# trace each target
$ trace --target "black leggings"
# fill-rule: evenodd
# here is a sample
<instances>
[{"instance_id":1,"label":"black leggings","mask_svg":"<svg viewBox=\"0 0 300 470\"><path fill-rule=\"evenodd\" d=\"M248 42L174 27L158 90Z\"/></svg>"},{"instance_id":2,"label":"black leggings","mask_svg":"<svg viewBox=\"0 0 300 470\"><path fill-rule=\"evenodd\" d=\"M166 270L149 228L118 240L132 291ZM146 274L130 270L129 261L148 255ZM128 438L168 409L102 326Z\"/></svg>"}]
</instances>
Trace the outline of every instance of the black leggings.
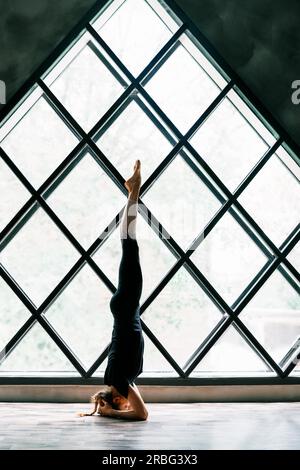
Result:
<instances>
[{"instance_id":1,"label":"black leggings","mask_svg":"<svg viewBox=\"0 0 300 470\"><path fill-rule=\"evenodd\" d=\"M122 250L122 255L119 268L118 288L112 297L110 303L110 308L114 316L122 315L123 319L126 316L133 316L139 304L143 285L143 280L139 256L139 247L136 239L133 239L128 236L127 238L121 238Z\"/></svg>"}]
</instances>

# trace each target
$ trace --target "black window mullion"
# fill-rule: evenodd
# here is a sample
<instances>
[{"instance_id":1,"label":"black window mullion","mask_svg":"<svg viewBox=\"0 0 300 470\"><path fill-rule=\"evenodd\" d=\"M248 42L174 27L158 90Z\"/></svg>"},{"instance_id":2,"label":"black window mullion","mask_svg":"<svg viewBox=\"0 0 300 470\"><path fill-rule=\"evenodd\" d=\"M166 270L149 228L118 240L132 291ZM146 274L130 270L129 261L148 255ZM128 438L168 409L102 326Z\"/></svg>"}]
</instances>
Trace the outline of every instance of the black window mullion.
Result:
<instances>
[{"instance_id":1,"label":"black window mullion","mask_svg":"<svg viewBox=\"0 0 300 470\"><path fill-rule=\"evenodd\" d=\"M300 274L298 270L293 266L287 258L283 258L282 263L283 266L289 270L298 282L300 282ZM293 283L289 275L284 268L280 265L279 269L286 279L289 277L289 282L292 286Z\"/></svg>"},{"instance_id":2,"label":"black window mullion","mask_svg":"<svg viewBox=\"0 0 300 470\"><path fill-rule=\"evenodd\" d=\"M19 343L28 331L36 324L36 320L34 316L35 315L30 315L30 316L26 321L13 336L6 345L0 353L0 364L2 364L18 345Z\"/></svg>"},{"instance_id":3,"label":"black window mullion","mask_svg":"<svg viewBox=\"0 0 300 470\"><path fill-rule=\"evenodd\" d=\"M144 183L142 185L140 192L140 197L142 198L147 192L159 177L166 169L176 157L180 150L182 146L181 142L178 142L173 148L170 152L157 167Z\"/></svg>"},{"instance_id":4,"label":"black window mullion","mask_svg":"<svg viewBox=\"0 0 300 470\"><path fill-rule=\"evenodd\" d=\"M93 52L97 57L106 67L111 73L115 78L124 88L127 87L127 83L124 79L118 72L116 68L111 64L101 52L92 41L88 41L87 45Z\"/></svg>"},{"instance_id":5,"label":"black window mullion","mask_svg":"<svg viewBox=\"0 0 300 470\"><path fill-rule=\"evenodd\" d=\"M113 165L101 151L97 146L93 140L91 139L90 135L86 133L52 92L42 81L39 81L39 84L47 96L49 100L51 100L52 104L58 111L73 127L78 133L84 141L93 151L95 155L99 158L99 162L108 175L119 188L123 193L127 192L123 184L125 180L122 177Z\"/></svg>"},{"instance_id":6,"label":"black window mullion","mask_svg":"<svg viewBox=\"0 0 300 470\"><path fill-rule=\"evenodd\" d=\"M178 140L177 144L172 135L161 125L157 119L139 98L134 98L148 116L161 131L169 141L172 145L176 144L175 146L150 176L147 180L142 187L142 196L148 190L162 172L166 169L168 165L176 154L179 153L182 148L194 132L201 124L206 118L217 106L231 87L233 86L230 82L198 119L195 123L184 136L178 134L179 142ZM207 179L206 180L206 185L210 185Z\"/></svg>"},{"instance_id":7,"label":"black window mullion","mask_svg":"<svg viewBox=\"0 0 300 470\"><path fill-rule=\"evenodd\" d=\"M167 124L182 142L185 142L186 147L203 167L214 181L231 201L235 204L242 214L251 224L259 234L261 237L273 251L279 255L279 250L256 223L231 193L221 180L217 176L211 168L207 164L205 161L191 145L178 130L154 101L142 87L138 86L139 91L144 95L145 99L149 101L151 105L160 116ZM282 142L280 138L273 146L261 159L258 165L255 166L245 179L237 190L237 198L248 185L264 165L277 149ZM257 245L258 240L251 230L247 230L248 234ZM263 246L260 243L260 248ZM239 221L239 222L241 226L241 221Z\"/></svg>"},{"instance_id":8,"label":"black window mullion","mask_svg":"<svg viewBox=\"0 0 300 470\"><path fill-rule=\"evenodd\" d=\"M176 42L172 44L164 54L163 57L160 53L159 55L160 57L156 63L152 60L153 64L153 65L150 70L149 69L149 65L146 69L150 71L147 74L143 71L138 78L137 82L141 82L144 87L151 79L161 68L167 61L178 48L180 44L177 40ZM172 37L171 41L175 40Z\"/></svg>"},{"instance_id":9,"label":"black window mullion","mask_svg":"<svg viewBox=\"0 0 300 470\"><path fill-rule=\"evenodd\" d=\"M155 111L171 130L178 139L179 140L184 141L184 137L183 135L175 125L168 117L148 93L141 85L137 83L136 86L139 92Z\"/></svg>"},{"instance_id":10,"label":"black window mullion","mask_svg":"<svg viewBox=\"0 0 300 470\"><path fill-rule=\"evenodd\" d=\"M96 141L102 137L109 128L117 119L123 112L131 103L134 99L132 94L126 97L125 98L123 93L122 98L122 102L113 113L110 113L110 115L103 123L99 125L99 120L90 132L88 133L89 137L93 137L93 140ZM97 131L94 131L96 127ZM131 93L133 93L133 88Z\"/></svg>"},{"instance_id":11,"label":"black window mullion","mask_svg":"<svg viewBox=\"0 0 300 470\"><path fill-rule=\"evenodd\" d=\"M92 377L93 375L106 358L108 354L110 345L110 342L105 348L98 358L94 363L88 370L86 374L88 378L89 377Z\"/></svg>"},{"instance_id":12,"label":"black window mullion","mask_svg":"<svg viewBox=\"0 0 300 470\"><path fill-rule=\"evenodd\" d=\"M224 322L220 323L214 332L212 336L208 337L210 340L205 340L201 347L200 351L191 363L187 363L188 366L185 371L185 372L188 377L191 373L208 353L216 343L218 340L229 327L233 321L233 318L229 316L229 317L224 320Z\"/></svg>"},{"instance_id":13,"label":"black window mullion","mask_svg":"<svg viewBox=\"0 0 300 470\"><path fill-rule=\"evenodd\" d=\"M31 324L31 328L36 320L47 333L55 343L57 346L68 359L77 370L83 378L86 376L85 370L78 359L77 359L69 348L58 334L53 330L51 326L46 320L42 318L41 311L39 311L17 285L10 275L6 271L0 264L0 275L27 308L31 314L33 319ZM22 338L24 334L28 331L23 325L8 344L8 355Z\"/></svg>"},{"instance_id":14,"label":"black window mullion","mask_svg":"<svg viewBox=\"0 0 300 470\"><path fill-rule=\"evenodd\" d=\"M239 330L243 333L243 337L250 347L255 350L256 353L267 366L272 368L276 372L278 376L283 377L283 372L281 368L267 351L262 345L255 337L242 321L240 318L236 317L233 326L237 325Z\"/></svg>"},{"instance_id":15,"label":"black window mullion","mask_svg":"<svg viewBox=\"0 0 300 470\"><path fill-rule=\"evenodd\" d=\"M145 104L138 95L134 97L134 100L137 104L148 117L155 125L169 142L174 147L177 143L177 141L173 136L162 124L159 120Z\"/></svg>"},{"instance_id":16,"label":"black window mullion","mask_svg":"<svg viewBox=\"0 0 300 470\"><path fill-rule=\"evenodd\" d=\"M18 232L21 228L31 217L35 213L37 209L37 204L34 196L30 196L29 198L23 206L10 221L2 231L0 235L0 253L11 240Z\"/></svg>"},{"instance_id":17,"label":"black window mullion","mask_svg":"<svg viewBox=\"0 0 300 470\"><path fill-rule=\"evenodd\" d=\"M184 261L181 257L172 267L159 283L149 295L145 300L141 306L140 310L141 314L142 315L152 302L157 298L160 293L181 267L183 265Z\"/></svg>"},{"instance_id":18,"label":"black window mullion","mask_svg":"<svg viewBox=\"0 0 300 470\"><path fill-rule=\"evenodd\" d=\"M182 369L177 363L170 353L166 350L162 344L153 333L149 327L147 326L143 320L141 320L143 330L147 335L149 338L161 353L164 357L171 365L173 367L180 377L185 378L186 376L185 372Z\"/></svg>"},{"instance_id":19,"label":"black window mullion","mask_svg":"<svg viewBox=\"0 0 300 470\"><path fill-rule=\"evenodd\" d=\"M181 153L185 161L194 172L205 184L222 205L220 208L200 233L192 242L187 251L191 255L208 235L224 214L228 211L250 237L269 259L273 255L265 246L251 229L249 225L242 219L233 207L235 203L235 196L234 194L228 199L221 194L220 192L210 181L199 168L195 165L187 154L183 150Z\"/></svg>"},{"instance_id":20,"label":"black window mullion","mask_svg":"<svg viewBox=\"0 0 300 470\"><path fill-rule=\"evenodd\" d=\"M284 378L288 377L295 368L299 362L300 360L300 356L298 353L297 357L298 361L297 363L295 360L291 362L290 363L284 370L283 373L283 378Z\"/></svg>"},{"instance_id":21,"label":"black window mullion","mask_svg":"<svg viewBox=\"0 0 300 470\"><path fill-rule=\"evenodd\" d=\"M268 268L264 270L263 274L260 276L255 285L254 284L247 294L240 302L235 309L235 314L239 315L243 309L250 301L270 276L278 267L284 257L286 257L299 240L300 238L300 229L297 231L293 231L294 234L289 243L284 249L279 256L275 258L268 263Z\"/></svg>"},{"instance_id":22,"label":"black window mullion","mask_svg":"<svg viewBox=\"0 0 300 470\"><path fill-rule=\"evenodd\" d=\"M91 25L87 25L87 29L91 35L100 45L110 57L114 61L118 67L124 74L131 83L135 85L141 82L151 71L164 57L169 51L176 43L178 39L186 30L186 26L184 23L173 35L155 56L138 76L136 79L132 74L119 58L108 45L103 39L100 35Z\"/></svg>"},{"instance_id":23,"label":"black window mullion","mask_svg":"<svg viewBox=\"0 0 300 470\"><path fill-rule=\"evenodd\" d=\"M243 207L237 199L244 190L282 143L281 138L266 153L232 194L191 145L188 140L226 95L237 81L230 81L213 102L184 136L148 94L141 83L145 84L164 62L177 46L180 35L185 32L189 24L186 20L183 24L140 74L136 79L98 34L90 24L85 24L87 30L131 82L122 95L87 134L40 78L36 75L36 81L43 90L48 102L75 134L82 139L76 147L50 176L37 192L1 148L0 155L31 194L30 198L1 232L0 242L7 243L32 215L40 205L56 225L79 252L80 258L45 300L37 310L22 290L0 265L0 273L33 315L21 328L7 345L12 349L23 336L26 328L38 321L83 377L90 377L107 355L108 346L87 373L74 355L42 314L69 283L86 262L112 292L116 289L90 256L99 248L116 226L111 223L106 231L86 251L48 205L45 199L68 173L68 165L74 165L79 152L87 145L93 157L124 194L124 179L97 146L93 139L94 134L111 120L115 120L126 100L134 99L141 102L140 98L130 96L136 88L178 139L178 144L173 140L175 146L154 171L141 188L141 198L180 151L184 145L210 176L218 189L214 188L223 205L195 241L199 241L202 235L206 236L225 213L228 210L247 233L270 259L235 302L233 311L189 258L193 251L191 247L185 253L172 237L163 238L164 243L177 259L175 264L141 306L142 314L183 264L223 314L229 315L199 347L199 354L193 355L188 361L188 369L184 372L143 321L142 324L146 333L160 351L182 378L186 377L202 359L222 334L232 323L256 353L283 378L294 368L290 364L284 372L276 363L238 317L239 314L277 267L291 285L293 281L281 264L285 265L298 280L299 274L286 257L300 238L300 231L294 230L279 249L275 245ZM196 170L190 159L186 157L189 165L212 191L213 186L201 171ZM105 64L125 88L125 82L105 59ZM140 202L140 212L145 219L152 215L144 204ZM103 62L103 57L94 44L90 41L89 45ZM157 127L158 121L150 110L147 114ZM160 124L159 128L166 137L167 130ZM153 217L160 229L167 233L159 222ZM247 223L236 213L235 208L246 219ZM257 238L256 233L261 238L268 248ZM269 248L275 253L274 257L269 253ZM173 4L172 0L165 2ZM220 195L219 189L225 196Z\"/></svg>"},{"instance_id":24,"label":"black window mullion","mask_svg":"<svg viewBox=\"0 0 300 470\"><path fill-rule=\"evenodd\" d=\"M185 141L189 140L192 136L201 126L204 122L213 112L225 97L232 88L234 84L231 80L220 92L218 95L207 108L197 120L191 127L185 135L184 138Z\"/></svg>"},{"instance_id":25,"label":"black window mullion","mask_svg":"<svg viewBox=\"0 0 300 470\"><path fill-rule=\"evenodd\" d=\"M188 371L189 371L189 376L192 371L190 367L198 357L201 353L201 352L203 348L212 341L216 334L218 335L219 330L225 322L226 321L228 321L229 315L224 313L224 315L219 317L221 318L220 319L213 329L210 332L207 336L192 354L187 360L183 367L183 370Z\"/></svg>"},{"instance_id":26,"label":"black window mullion","mask_svg":"<svg viewBox=\"0 0 300 470\"><path fill-rule=\"evenodd\" d=\"M248 87L245 83L223 58L194 23L176 2L175 0L164 0L170 9L186 24L188 29L195 37L201 46L209 55L210 61L213 61L215 66L220 71L221 75L224 74L232 80L238 88L257 111L262 118L261 120L268 123L268 128L272 127L271 132L274 136L274 130L277 135L281 136L295 154L300 156L300 147L291 137L262 103Z\"/></svg>"},{"instance_id":27,"label":"black window mullion","mask_svg":"<svg viewBox=\"0 0 300 470\"><path fill-rule=\"evenodd\" d=\"M89 23L95 16L106 4L108 0L98 0L88 11L78 23L74 27L62 40L57 46L43 62L33 73L9 101L0 112L0 120L1 124L5 123L9 118L17 105L32 89L39 78L43 76L47 73L51 66L61 59L61 55L73 44Z\"/></svg>"},{"instance_id":28,"label":"black window mullion","mask_svg":"<svg viewBox=\"0 0 300 470\"><path fill-rule=\"evenodd\" d=\"M34 195L31 195L29 199L2 231L0 234L0 244L5 246L10 240L24 224L28 220L27 211L30 211L30 216L34 214L37 209L35 206L36 204L36 199ZM81 151L85 144L82 140L77 145L64 160L60 164L47 179L36 192L41 195L42 195L51 184L56 181L72 162L77 155ZM8 156L0 146L0 156L23 184L24 182L23 176L19 169L15 166L13 170L10 164L11 159L8 159ZM22 220L24 216L26 220ZM26 183L25 186L27 189ZM6 239L7 236L8 242ZM13 233L13 235L9 234Z\"/></svg>"},{"instance_id":29,"label":"black window mullion","mask_svg":"<svg viewBox=\"0 0 300 470\"><path fill-rule=\"evenodd\" d=\"M192 372L208 353L229 327L231 326L236 328L235 323L238 327L238 334L242 334L239 331L243 332L242 337L251 348L261 359L267 366L269 368L274 370L279 377L283 377L283 371L277 364L261 344L257 340L242 322L241 320L233 315L229 315L224 321L219 323L213 331L201 344L187 362L185 366L186 367L185 372L188 377Z\"/></svg>"},{"instance_id":30,"label":"black window mullion","mask_svg":"<svg viewBox=\"0 0 300 470\"><path fill-rule=\"evenodd\" d=\"M86 251L65 225L50 207L40 194L36 191L25 177L7 155L5 154L5 160L9 165L12 170L16 175L16 176L21 178L27 188L35 198L37 204L39 204L64 235L73 246L86 261L97 275L98 275L108 288L111 289L112 285L106 276L94 261L89 255L87 255ZM49 295L48 299L52 297L53 292Z\"/></svg>"},{"instance_id":31,"label":"black window mullion","mask_svg":"<svg viewBox=\"0 0 300 470\"><path fill-rule=\"evenodd\" d=\"M217 213L214 218L210 221L208 225L195 239L189 249L192 253L199 245L212 229L218 221L221 215L225 212L225 207L232 214L235 219L267 257L272 256L272 251L276 256L280 256L281 252L278 248L254 220L239 202L237 198L246 188L260 170L275 152L282 142L280 138L267 152L253 169L247 176L234 193L232 195L219 179L195 150L192 152L194 156L210 175L212 179L216 176L215 184L221 182L222 190L227 194L231 194L226 202L224 204L224 200L218 191L215 191L212 185L209 186L216 196L224 205ZM283 258L282 262L286 265L297 279L299 279L299 274L289 261ZM291 278L280 266L279 269L287 281L291 284ZM249 225L247 225L239 215L235 211L232 206L235 206L243 217L245 218ZM265 244L265 246L256 235L256 232ZM194 165L194 171L199 174ZM187 161L191 160L187 156ZM206 183L207 187L210 183Z\"/></svg>"},{"instance_id":32,"label":"black window mullion","mask_svg":"<svg viewBox=\"0 0 300 470\"><path fill-rule=\"evenodd\" d=\"M233 193L233 196L235 200L240 196L242 192L246 189L255 177L259 172L276 152L283 142L282 138L279 138L273 145L273 146L269 148L252 169L250 172L239 185Z\"/></svg>"}]
</instances>

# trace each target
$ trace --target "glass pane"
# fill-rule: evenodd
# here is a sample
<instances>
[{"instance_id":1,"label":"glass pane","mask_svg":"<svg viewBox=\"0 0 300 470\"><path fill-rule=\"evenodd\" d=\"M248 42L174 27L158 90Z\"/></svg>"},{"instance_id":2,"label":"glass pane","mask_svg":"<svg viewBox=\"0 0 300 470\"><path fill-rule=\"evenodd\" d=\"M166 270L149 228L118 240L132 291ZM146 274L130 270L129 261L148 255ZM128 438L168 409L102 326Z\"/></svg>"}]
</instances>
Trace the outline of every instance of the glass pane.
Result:
<instances>
[{"instance_id":1,"label":"glass pane","mask_svg":"<svg viewBox=\"0 0 300 470\"><path fill-rule=\"evenodd\" d=\"M30 314L27 309L2 278L0 278L0 297L1 301L0 306L0 351L6 346L9 341L17 332L30 316Z\"/></svg>"},{"instance_id":2,"label":"glass pane","mask_svg":"<svg viewBox=\"0 0 300 470\"><path fill-rule=\"evenodd\" d=\"M178 374L153 343L145 333L144 335L144 341L145 345L144 348L144 352L143 371L140 377L150 377L158 375L168 377L178 377Z\"/></svg>"},{"instance_id":3,"label":"glass pane","mask_svg":"<svg viewBox=\"0 0 300 470\"><path fill-rule=\"evenodd\" d=\"M184 367L185 363L205 339L216 325L221 320L222 316L220 312L186 270L182 267L175 275L163 290L159 296L147 309L143 315L143 320L180 366Z\"/></svg>"},{"instance_id":4,"label":"glass pane","mask_svg":"<svg viewBox=\"0 0 300 470\"><path fill-rule=\"evenodd\" d=\"M287 257L288 261L299 271L300 271L300 242L298 242L291 252L289 254Z\"/></svg>"},{"instance_id":5,"label":"glass pane","mask_svg":"<svg viewBox=\"0 0 300 470\"><path fill-rule=\"evenodd\" d=\"M256 295L246 307L240 316L243 321L248 328L273 358L273 359L279 363L300 335L300 299L299 294L285 279L277 270L262 287Z\"/></svg>"},{"instance_id":6,"label":"glass pane","mask_svg":"<svg viewBox=\"0 0 300 470\"><path fill-rule=\"evenodd\" d=\"M263 266L267 260L261 251L242 228L238 224L231 215L227 213L221 219L192 255L191 258L200 270L207 278L227 303L232 304L247 286L250 282Z\"/></svg>"},{"instance_id":7,"label":"glass pane","mask_svg":"<svg viewBox=\"0 0 300 470\"><path fill-rule=\"evenodd\" d=\"M1 253L1 262L16 281L36 305L40 305L42 302L50 293L77 260L79 256L77 252L51 220L40 207L24 226L14 237Z\"/></svg>"},{"instance_id":8,"label":"glass pane","mask_svg":"<svg viewBox=\"0 0 300 470\"><path fill-rule=\"evenodd\" d=\"M159 283L169 270L175 264L175 259L169 250L139 214L137 224L137 235L139 246L140 261L143 274L143 289L141 299L141 303L145 300ZM103 271L117 288L119 266L121 258L121 246L119 232L117 228L104 244L95 254L93 257L96 262Z\"/></svg>"},{"instance_id":9,"label":"glass pane","mask_svg":"<svg viewBox=\"0 0 300 470\"><path fill-rule=\"evenodd\" d=\"M15 126L0 145L29 180L33 186L39 187L44 181L68 155L78 142L76 138L42 96L29 110Z\"/></svg>"},{"instance_id":10,"label":"glass pane","mask_svg":"<svg viewBox=\"0 0 300 470\"><path fill-rule=\"evenodd\" d=\"M113 219L121 209L125 199L121 192L89 153L87 153L47 199L48 203L73 234L85 248L88 248L96 239Z\"/></svg>"},{"instance_id":11,"label":"glass pane","mask_svg":"<svg viewBox=\"0 0 300 470\"><path fill-rule=\"evenodd\" d=\"M136 160L141 158L143 167L142 172L143 182L145 182L150 175L171 150L172 147L170 143L159 130L135 101L132 101L99 139L96 135L97 144L100 149L115 166L125 179L132 173L133 163Z\"/></svg>"},{"instance_id":12,"label":"glass pane","mask_svg":"<svg viewBox=\"0 0 300 470\"><path fill-rule=\"evenodd\" d=\"M235 329L234 327L230 326L200 362L189 376L194 377L201 375L201 373L219 373L226 373L239 372L247 374L247 372L265 372L270 371L266 365Z\"/></svg>"},{"instance_id":13,"label":"glass pane","mask_svg":"<svg viewBox=\"0 0 300 470\"><path fill-rule=\"evenodd\" d=\"M93 364L103 351L110 341L111 337L113 318L109 308L109 302L112 295L110 292L89 266L85 265L67 287L46 312L46 317L51 324L83 364L86 370Z\"/></svg>"},{"instance_id":14,"label":"glass pane","mask_svg":"<svg viewBox=\"0 0 300 470\"><path fill-rule=\"evenodd\" d=\"M78 43L75 46L76 55L71 51L58 66L59 75L50 86L51 90L83 128L85 131L89 131L124 91L124 88L105 64L88 45L79 50ZM46 84L50 84L56 71L55 68L46 80ZM85 39L85 43L91 36L85 35L81 42ZM64 70L61 71L62 64L64 64ZM89 44L95 44L91 39ZM106 58L101 51L100 54ZM100 50L94 45L97 51Z\"/></svg>"},{"instance_id":15,"label":"glass pane","mask_svg":"<svg viewBox=\"0 0 300 470\"><path fill-rule=\"evenodd\" d=\"M299 223L300 203L300 190L298 181L276 155L274 154L250 184L241 195L239 199L241 203L276 245L280 245L295 227Z\"/></svg>"},{"instance_id":16,"label":"glass pane","mask_svg":"<svg viewBox=\"0 0 300 470\"><path fill-rule=\"evenodd\" d=\"M161 67L150 81L146 84L145 89L174 123L182 133L186 133L189 129L200 116L217 96L220 92L220 88L216 85L184 47L180 45Z\"/></svg>"},{"instance_id":17,"label":"glass pane","mask_svg":"<svg viewBox=\"0 0 300 470\"><path fill-rule=\"evenodd\" d=\"M136 77L171 37L172 33L150 6L145 1L139 0L126 0L111 18L102 25L101 17L97 26L97 22L93 25L98 31L101 36L131 72ZM178 27L174 24L173 32Z\"/></svg>"},{"instance_id":18,"label":"glass pane","mask_svg":"<svg viewBox=\"0 0 300 470\"><path fill-rule=\"evenodd\" d=\"M143 201L154 215L175 240L183 247L186 247L201 231L219 208L220 204L207 187L179 154L178 154L168 167L143 197Z\"/></svg>"},{"instance_id":19,"label":"glass pane","mask_svg":"<svg viewBox=\"0 0 300 470\"><path fill-rule=\"evenodd\" d=\"M13 217L29 198L30 194L14 174L8 167L0 157L0 192L1 196L0 201L0 233Z\"/></svg>"},{"instance_id":20,"label":"glass pane","mask_svg":"<svg viewBox=\"0 0 300 470\"><path fill-rule=\"evenodd\" d=\"M29 331L7 358L0 366L0 372L35 373L69 371L74 371L76 370L50 337L40 325L36 323Z\"/></svg>"},{"instance_id":21,"label":"glass pane","mask_svg":"<svg viewBox=\"0 0 300 470\"><path fill-rule=\"evenodd\" d=\"M198 130L191 139L191 143L229 189L233 191L237 187L267 150L268 146L254 129L247 121L247 116L244 117L240 110L240 107L236 107L229 98L225 98Z\"/></svg>"}]
</instances>

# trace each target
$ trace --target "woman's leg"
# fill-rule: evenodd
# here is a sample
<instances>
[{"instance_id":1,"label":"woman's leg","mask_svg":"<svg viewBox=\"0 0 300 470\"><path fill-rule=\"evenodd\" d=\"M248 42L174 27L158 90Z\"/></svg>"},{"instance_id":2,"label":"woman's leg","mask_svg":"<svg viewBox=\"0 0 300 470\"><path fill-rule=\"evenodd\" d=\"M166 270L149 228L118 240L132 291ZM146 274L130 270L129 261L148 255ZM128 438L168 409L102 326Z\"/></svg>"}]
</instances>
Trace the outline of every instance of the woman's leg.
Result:
<instances>
[{"instance_id":1,"label":"woman's leg","mask_svg":"<svg viewBox=\"0 0 300 470\"><path fill-rule=\"evenodd\" d=\"M134 167L133 176L124 183L128 191L128 199L122 217L120 225L120 235L122 247L122 255L120 263L119 272L118 288L110 302L110 309L116 313L121 310L124 311L124 307L131 311L138 306L142 290L143 281L139 255L139 248L136 237L136 223L138 208L138 200L141 183L141 164L138 159Z\"/></svg>"},{"instance_id":2,"label":"woman's leg","mask_svg":"<svg viewBox=\"0 0 300 470\"><path fill-rule=\"evenodd\" d=\"M141 183L141 164L140 160L137 160L134 167L134 172L131 178L130 178L125 182L125 186L128 191L128 198L127 203L123 212L120 227L120 235L121 239L125 239L129 237L136 240L136 224L138 208L138 201Z\"/></svg>"}]
</instances>

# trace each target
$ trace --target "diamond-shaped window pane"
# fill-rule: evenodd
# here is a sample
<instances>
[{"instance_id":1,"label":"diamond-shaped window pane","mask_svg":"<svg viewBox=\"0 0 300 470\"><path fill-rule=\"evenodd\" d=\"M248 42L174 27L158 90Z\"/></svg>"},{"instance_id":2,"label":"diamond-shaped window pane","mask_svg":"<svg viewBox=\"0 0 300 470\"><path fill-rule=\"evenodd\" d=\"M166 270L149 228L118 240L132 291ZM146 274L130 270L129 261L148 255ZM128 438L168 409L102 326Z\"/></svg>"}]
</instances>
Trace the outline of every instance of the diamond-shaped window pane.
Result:
<instances>
[{"instance_id":1,"label":"diamond-shaped window pane","mask_svg":"<svg viewBox=\"0 0 300 470\"><path fill-rule=\"evenodd\" d=\"M137 76L169 39L177 27L176 23L172 21L168 17L168 28L166 25L146 1L140 0L126 0L108 20L104 24L100 16L99 23L94 23L94 27L109 46L117 55L130 71L133 75ZM159 6L158 2L153 2L154 8ZM172 27L172 32L169 28Z\"/></svg>"},{"instance_id":2,"label":"diamond-shaped window pane","mask_svg":"<svg viewBox=\"0 0 300 470\"><path fill-rule=\"evenodd\" d=\"M192 255L191 259L224 299L227 303L232 304L264 265L267 259L262 252L234 219L231 215L225 214Z\"/></svg>"},{"instance_id":3,"label":"diamond-shaped window pane","mask_svg":"<svg viewBox=\"0 0 300 470\"><path fill-rule=\"evenodd\" d=\"M47 319L77 357L83 364L86 370L93 364L103 351L110 341L113 321L112 315L109 309L109 302L112 294L94 272L86 265L85 265L47 311L45 315Z\"/></svg>"},{"instance_id":4,"label":"diamond-shaped window pane","mask_svg":"<svg viewBox=\"0 0 300 470\"><path fill-rule=\"evenodd\" d=\"M1 262L11 275L36 305L40 305L60 281L80 256L43 210L40 207L19 231L1 253Z\"/></svg>"},{"instance_id":5,"label":"diamond-shaped window pane","mask_svg":"<svg viewBox=\"0 0 300 470\"><path fill-rule=\"evenodd\" d=\"M1 301L0 306L0 351L6 346L9 341L17 332L30 316L30 315L27 309L2 278L0 278L0 297Z\"/></svg>"},{"instance_id":6,"label":"diamond-shaped window pane","mask_svg":"<svg viewBox=\"0 0 300 470\"><path fill-rule=\"evenodd\" d=\"M290 233L295 228L299 222L300 206L300 188L299 183L296 178L278 157L274 154L241 195L239 199L241 203L276 245L280 245Z\"/></svg>"},{"instance_id":7,"label":"diamond-shaped window pane","mask_svg":"<svg viewBox=\"0 0 300 470\"><path fill-rule=\"evenodd\" d=\"M300 299L299 294L277 270L261 288L255 296L247 305L240 316L244 323L273 358L278 363L282 360L291 347L295 344L300 336Z\"/></svg>"},{"instance_id":8,"label":"diamond-shaped window pane","mask_svg":"<svg viewBox=\"0 0 300 470\"><path fill-rule=\"evenodd\" d=\"M220 204L207 187L186 162L180 153L175 158L146 194L142 197L143 201L154 215L168 232L182 247L186 247L201 231L219 208ZM195 163L193 159L191 163Z\"/></svg>"},{"instance_id":9,"label":"diamond-shaped window pane","mask_svg":"<svg viewBox=\"0 0 300 470\"><path fill-rule=\"evenodd\" d=\"M121 209L124 202L124 197L121 192L91 155L88 151L83 157L65 178L51 195L47 198L47 202L69 229L72 233L85 248L89 247L109 224Z\"/></svg>"},{"instance_id":10,"label":"diamond-shaped window pane","mask_svg":"<svg viewBox=\"0 0 300 470\"><path fill-rule=\"evenodd\" d=\"M87 132L98 121L120 96L124 90L124 82L121 76L120 81L114 75L112 66L103 51L99 48L88 34L85 34L75 45L58 65L45 79L46 84L83 128ZM116 74L121 75L114 69Z\"/></svg>"},{"instance_id":11,"label":"diamond-shaped window pane","mask_svg":"<svg viewBox=\"0 0 300 470\"><path fill-rule=\"evenodd\" d=\"M58 115L42 96L36 102L17 123L0 144L8 155L29 180L33 186L39 187L76 145L78 141L74 134L71 132Z\"/></svg>"},{"instance_id":12,"label":"diamond-shaped window pane","mask_svg":"<svg viewBox=\"0 0 300 470\"><path fill-rule=\"evenodd\" d=\"M30 194L14 174L8 167L0 157L0 192L1 196L0 201L0 233L13 217L29 198Z\"/></svg>"},{"instance_id":13,"label":"diamond-shaped window pane","mask_svg":"<svg viewBox=\"0 0 300 470\"><path fill-rule=\"evenodd\" d=\"M241 373L245 375L252 372L271 372L268 367L260 358L256 353L247 343L234 327L230 326L195 368L191 374L191 377L198 377L206 373L222 374Z\"/></svg>"},{"instance_id":14,"label":"diamond-shaped window pane","mask_svg":"<svg viewBox=\"0 0 300 470\"><path fill-rule=\"evenodd\" d=\"M184 46L180 45L177 48L145 86L146 90L178 128L182 133L186 133L189 129L200 116L217 96L221 90L202 68L194 57L188 52Z\"/></svg>"},{"instance_id":15,"label":"diamond-shaped window pane","mask_svg":"<svg viewBox=\"0 0 300 470\"><path fill-rule=\"evenodd\" d=\"M195 282L184 268L181 268L169 282L158 297L152 302L143 315L143 320L180 366L183 367L188 360L217 324L222 319L222 315L215 305L211 302L199 285Z\"/></svg>"},{"instance_id":16,"label":"diamond-shaped window pane","mask_svg":"<svg viewBox=\"0 0 300 470\"><path fill-rule=\"evenodd\" d=\"M190 142L229 189L233 190L237 187L267 150L269 144L274 142L273 136L269 135L265 128L261 136L253 125L255 118L250 110L245 108L242 101L235 92L230 92L228 95L211 114L194 135ZM269 137L267 142L262 139Z\"/></svg>"},{"instance_id":17,"label":"diamond-shaped window pane","mask_svg":"<svg viewBox=\"0 0 300 470\"><path fill-rule=\"evenodd\" d=\"M141 158L143 165L143 182L145 182L162 160L171 150L172 146L169 141L135 101L132 101L122 112L120 115L105 132L95 138L96 142L100 149L115 166L126 180L132 171L132 162L137 159Z\"/></svg>"},{"instance_id":18,"label":"diamond-shaped window pane","mask_svg":"<svg viewBox=\"0 0 300 470\"><path fill-rule=\"evenodd\" d=\"M24 337L0 366L0 373L4 372L17 373L36 373L40 374L44 373L71 372L76 375L79 375L71 363L41 326L36 323L26 334Z\"/></svg>"},{"instance_id":19,"label":"diamond-shaped window pane","mask_svg":"<svg viewBox=\"0 0 300 470\"><path fill-rule=\"evenodd\" d=\"M141 267L143 272L143 289L141 297L141 303L145 300L168 272L175 262L175 258L168 249L139 214L137 224L137 232ZM119 231L117 228L112 235L105 241L103 246L97 251L93 257L94 260L117 288L119 267L121 256L121 245Z\"/></svg>"}]
</instances>

